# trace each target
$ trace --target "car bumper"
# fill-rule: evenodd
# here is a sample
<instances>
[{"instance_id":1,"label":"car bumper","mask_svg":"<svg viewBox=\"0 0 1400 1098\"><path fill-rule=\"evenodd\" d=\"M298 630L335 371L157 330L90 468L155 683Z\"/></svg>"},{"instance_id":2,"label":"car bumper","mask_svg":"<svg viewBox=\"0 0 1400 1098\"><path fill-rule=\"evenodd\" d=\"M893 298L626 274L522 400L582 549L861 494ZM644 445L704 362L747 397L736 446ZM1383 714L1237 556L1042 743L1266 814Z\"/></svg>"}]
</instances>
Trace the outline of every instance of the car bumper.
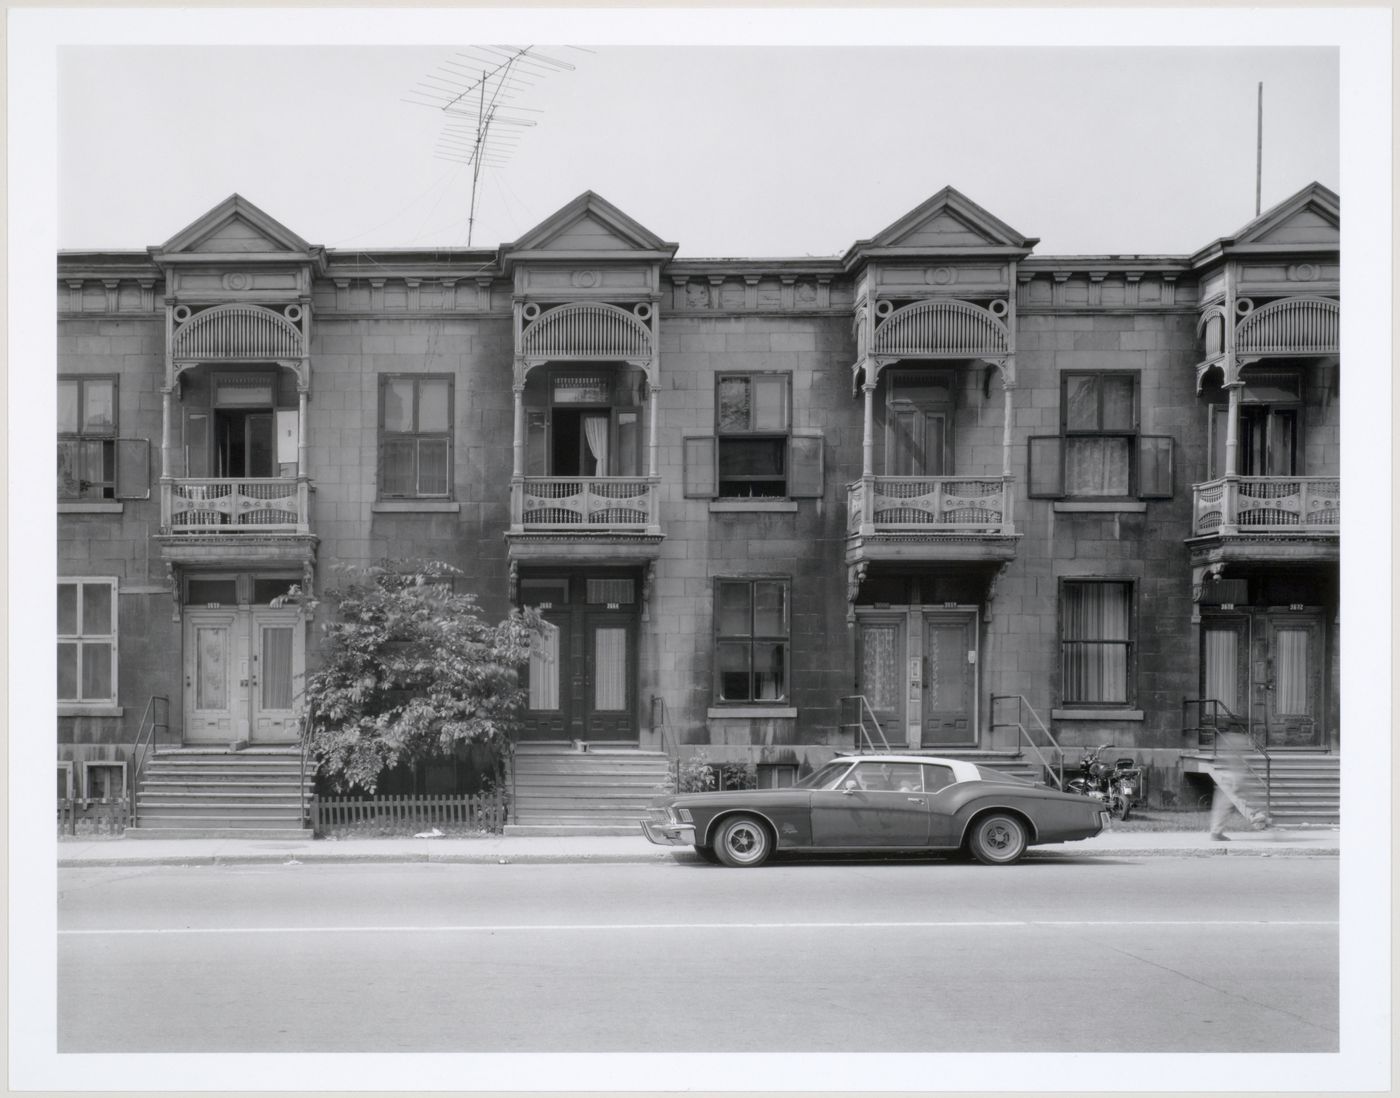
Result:
<instances>
[{"instance_id":1,"label":"car bumper","mask_svg":"<svg viewBox=\"0 0 1400 1098\"><path fill-rule=\"evenodd\" d=\"M664 821L642 821L640 825L644 835L651 843L667 846L678 846L695 845L695 830L693 824Z\"/></svg>"}]
</instances>

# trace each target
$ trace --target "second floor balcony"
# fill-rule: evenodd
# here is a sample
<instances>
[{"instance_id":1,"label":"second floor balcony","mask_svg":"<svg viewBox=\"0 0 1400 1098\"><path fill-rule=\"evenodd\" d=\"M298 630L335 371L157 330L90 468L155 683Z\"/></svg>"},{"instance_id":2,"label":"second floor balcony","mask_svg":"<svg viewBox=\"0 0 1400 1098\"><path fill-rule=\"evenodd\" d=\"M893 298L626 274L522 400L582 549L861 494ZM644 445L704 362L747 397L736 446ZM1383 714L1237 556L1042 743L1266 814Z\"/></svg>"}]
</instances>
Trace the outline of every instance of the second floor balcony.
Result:
<instances>
[{"instance_id":1,"label":"second floor balcony","mask_svg":"<svg viewBox=\"0 0 1400 1098\"><path fill-rule=\"evenodd\" d=\"M160 483L161 528L157 538L164 560L177 565L208 566L245 565L254 563L307 566L314 561L316 541L311 522L311 486L307 478L170 478Z\"/></svg>"},{"instance_id":2,"label":"second floor balcony","mask_svg":"<svg viewBox=\"0 0 1400 1098\"><path fill-rule=\"evenodd\" d=\"M1340 481L1338 477L1280 477L1228 476L1193 486L1192 545L1229 559L1337 559L1340 528Z\"/></svg>"},{"instance_id":3,"label":"second floor balcony","mask_svg":"<svg viewBox=\"0 0 1400 1098\"><path fill-rule=\"evenodd\" d=\"M657 557L662 536L659 518L659 478L644 476L528 476L512 480L510 526L507 535L512 559L634 562Z\"/></svg>"},{"instance_id":4,"label":"second floor balcony","mask_svg":"<svg viewBox=\"0 0 1400 1098\"><path fill-rule=\"evenodd\" d=\"M1016 538L1013 519L1012 478L993 475L987 476L864 476L848 487L848 562L882 559L929 560L1008 560L1014 558Z\"/></svg>"}]
</instances>

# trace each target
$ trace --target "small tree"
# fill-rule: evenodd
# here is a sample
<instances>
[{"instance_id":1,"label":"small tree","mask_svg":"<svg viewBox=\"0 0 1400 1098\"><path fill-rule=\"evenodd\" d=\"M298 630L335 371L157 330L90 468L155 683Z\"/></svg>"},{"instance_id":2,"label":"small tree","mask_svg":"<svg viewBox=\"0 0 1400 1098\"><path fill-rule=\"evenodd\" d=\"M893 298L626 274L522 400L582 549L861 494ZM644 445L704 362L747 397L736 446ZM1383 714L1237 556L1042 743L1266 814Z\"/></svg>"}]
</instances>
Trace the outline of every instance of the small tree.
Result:
<instances>
[{"instance_id":1,"label":"small tree","mask_svg":"<svg viewBox=\"0 0 1400 1098\"><path fill-rule=\"evenodd\" d=\"M500 747L515 725L523 699L518 670L527 661L538 613L514 611L503 621L491 626L480 617L474 595L454 592L452 581L461 571L442 562L388 562L372 567L341 567L350 581L326 595L336 619L323 626L323 668L307 676L306 697L311 707L308 743L322 773L338 791L354 785L373 793L381 774L388 769L450 755L458 744L474 741Z\"/></svg>"}]
</instances>

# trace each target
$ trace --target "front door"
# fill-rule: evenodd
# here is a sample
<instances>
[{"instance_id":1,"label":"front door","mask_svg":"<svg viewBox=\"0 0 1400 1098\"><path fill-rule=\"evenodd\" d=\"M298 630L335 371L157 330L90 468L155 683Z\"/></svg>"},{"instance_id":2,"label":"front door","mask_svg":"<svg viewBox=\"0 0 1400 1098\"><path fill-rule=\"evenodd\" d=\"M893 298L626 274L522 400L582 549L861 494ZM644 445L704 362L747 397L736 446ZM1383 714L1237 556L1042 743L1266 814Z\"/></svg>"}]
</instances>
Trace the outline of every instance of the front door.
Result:
<instances>
[{"instance_id":1,"label":"front door","mask_svg":"<svg viewBox=\"0 0 1400 1098\"><path fill-rule=\"evenodd\" d=\"M1267 653L1262 681L1267 699L1267 742L1272 747L1320 749L1323 745L1321 715L1322 711L1323 625L1320 612L1269 611L1265 623Z\"/></svg>"},{"instance_id":2,"label":"front door","mask_svg":"<svg viewBox=\"0 0 1400 1098\"><path fill-rule=\"evenodd\" d=\"M905 638L906 618L905 614L891 615L861 614L859 621L859 676L856 693L864 696L886 741L895 747L905 745L906 651Z\"/></svg>"},{"instance_id":3,"label":"front door","mask_svg":"<svg viewBox=\"0 0 1400 1098\"><path fill-rule=\"evenodd\" d=\"M976 693L977 619L974 611L950 610L926 613L924 617L923 656L921 663L922 746L970 746L976 744L976 732L974 706Z\"/></svg>"},{"instance_id":4,"label":"front door","mask_svg":"<svg viewBox=\"0 0 1400 1098\"><path fill-rule=\"evenodd\" d=\"M1218 711L1213 714L1209 705L1201 717L1229 725L1233 717L1247 724L1251 721L1250 702L1250 638L1249 619L1240 615L1209 615L1203 612L1201 628L1201 699L1217 703Z\"/></svg>"},{"instance_id":5,"label":"front door","mask_svg":"<svg viewBox=\"0 0 1400 1098\"><path fill-rule=\"evenodd\" d=\"M185 708L185 741L191 743L290 743L299 738L299 716L296 710L296 681L304 666L304 634L295 609L255 607L184 610Z\"/></svg>"},{"instance_id":6,"label":"front door","mask_svg":"<svg viewBox=\"0 0 1400 1098\"><path fill-rule=\"evenodd\" d=\"M638 607L636 582L633 576L573 576L521 578L521 601L540 610L544 625L533 641L527 680L527 710L520 734L522 739L540 741L638 742L639 732L636 692Z\"/></svg>"}]
</instances>

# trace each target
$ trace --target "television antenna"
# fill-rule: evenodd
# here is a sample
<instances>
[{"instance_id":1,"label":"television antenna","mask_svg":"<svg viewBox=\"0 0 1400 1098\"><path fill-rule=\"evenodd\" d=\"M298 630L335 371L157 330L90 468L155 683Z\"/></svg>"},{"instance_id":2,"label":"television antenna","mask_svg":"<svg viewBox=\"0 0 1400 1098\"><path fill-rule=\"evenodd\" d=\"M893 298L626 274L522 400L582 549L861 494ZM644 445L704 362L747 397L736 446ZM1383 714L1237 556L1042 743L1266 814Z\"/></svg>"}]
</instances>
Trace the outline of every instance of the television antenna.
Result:
<instances>
[{"instance_id":1,"label":"television antenna","mask_svg":"<svg viewBox=\"0 0 1400 1098\"><path fill-rule=\"evenodd\" d=\"M434 157L472 167L467 242L471 246L482 167L502 168L518 146L524 130L535 126L542 111L515 101L548 75L575 69L569 62L540 53L536 46L480 45L456 53L417 83L404 101L437 109L445 117L434 151Z\"/></svg>"}]
</instances>

